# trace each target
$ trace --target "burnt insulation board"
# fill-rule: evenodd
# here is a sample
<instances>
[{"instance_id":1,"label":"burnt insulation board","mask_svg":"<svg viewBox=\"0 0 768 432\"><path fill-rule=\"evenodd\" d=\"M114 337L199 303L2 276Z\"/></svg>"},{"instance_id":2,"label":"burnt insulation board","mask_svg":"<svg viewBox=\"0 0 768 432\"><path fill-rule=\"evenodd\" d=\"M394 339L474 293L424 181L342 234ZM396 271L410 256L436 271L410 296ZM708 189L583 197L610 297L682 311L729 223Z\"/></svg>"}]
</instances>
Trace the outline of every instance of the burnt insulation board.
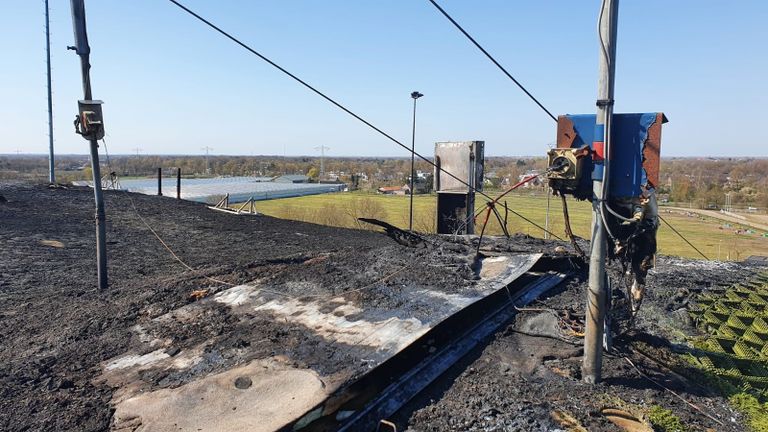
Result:
<instances>
[{"instance_id":1,"label":"burnt insulation board","mask_svg":"<svg viewBox=\"0 0 768 432\"><path fill-rule=\"evenodd\" d=\"M271 431L295 421L308 411L322 403L335 391L366 374L430 331L433 327L464 308L500 290L531 269L542 255L538 254L519 255L483 258L479 280L473 286L459 291L420 288L417 283L401 294L402 301L395 307L362 309L349 293L332 297L289 297L260 283L232 287L202 301L190 304L160 316L132 330L141 343L140 347L103 363L102 380L116 388L112 401L115 408L113 431L225 431L232 430ZM168 348L174 346L173 334L163 330L181 324L188 329L225 311L229 320L241 320L246 324L258 319L268 319L294 331L303 332L307 346L287 354L265 355L258 344L226 349L213 339L179 351ZM166 385L148 385L146 377L165 377ZM324 365L312 352L330 352Z\"/></svg>"}]
</instances>

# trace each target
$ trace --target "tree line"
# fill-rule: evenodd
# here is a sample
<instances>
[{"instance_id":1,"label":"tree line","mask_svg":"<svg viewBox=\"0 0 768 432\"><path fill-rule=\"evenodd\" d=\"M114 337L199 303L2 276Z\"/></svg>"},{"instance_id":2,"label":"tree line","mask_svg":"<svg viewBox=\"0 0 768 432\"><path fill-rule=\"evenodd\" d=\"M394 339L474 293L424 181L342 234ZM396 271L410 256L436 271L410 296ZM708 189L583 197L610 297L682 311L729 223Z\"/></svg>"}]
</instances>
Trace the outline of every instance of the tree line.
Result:
<instances>
[{"instance_id":1,"label":"tree line","mask_svg":"<svg viewBox=\"0 0 768 432\"><path fill-rule=\"evenodd\" d=\"M305 174L317 180L336 179L350 183L356 175L361 189L375 189L382 186L406 185L410 171L410 158L336 157L326 157L323 164L325 172L321 174L319 157L241 156L174 156L152 155L119 155L101 159L103 175L113 172L122 177L155 177L157 168L162 168L167 175L172 175L180 168L184 177L229 176L258 176L273 177L285 174ZM701 208L720 208L725 204L726 194L730 194L731 203L738 207L768 208L768 158L663 158L661 165L661 174L658 192L663 201ZM486 188L501 188L518 180L520 176L532 171L542 172L546 167L546 159L542 157L485 157ZM47 156L42 155L0 155L0 179L19 179L35 181L46 181L48 168ZM57 181L65 183L73 180L90 180L90 162L86 155L63 155L56 158ZM428 162L416 160L416 170L430 174L434 169Z\"/></svg>"}]
</instances>

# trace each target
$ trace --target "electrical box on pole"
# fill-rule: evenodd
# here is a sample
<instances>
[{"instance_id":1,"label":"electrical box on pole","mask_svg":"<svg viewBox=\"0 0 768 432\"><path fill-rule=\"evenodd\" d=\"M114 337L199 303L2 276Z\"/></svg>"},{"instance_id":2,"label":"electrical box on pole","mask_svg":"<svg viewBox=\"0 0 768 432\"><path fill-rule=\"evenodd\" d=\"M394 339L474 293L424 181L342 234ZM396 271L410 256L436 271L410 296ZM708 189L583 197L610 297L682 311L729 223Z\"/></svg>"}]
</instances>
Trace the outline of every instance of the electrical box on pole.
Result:
<instances>
[{"instance_id":1,"label":"electrical box on pole","mask_svg":"<svg viewBox=\"0 0 768 432\"><path fill-rule=\"evenodd\" d=\"M78 103L79 112L78 117L75 121L76 129L76 133L81 134L85 140L98 140L103 139L105 135L103 119L102 106L103 102L99 100L79 100Z\"/></svg>"},{"instance_id":2,"label":"electrical box on pole","mask_svg":"<svg viewBox=\"0 0 768 432\"><path fill-rule=\"evenodd\" d=\"M623 269L633 276L631 288L627 286L632 313L636 312L642 299L647 271L654 265L656 249L656 232L659 220L655 192L659 182L659 169L662 125L668 121L661 112L613 114L618 0L603 0L599 17L599 70L597 108L596 114L572 115L559 116L557 120L557 147L548 153L550 187L558 194L592 201L593 215L585 327L584 358L581 372L585 382L594 383L601 381L602 348L609 343L611 329L606 314L612 300L605 266L608 259L621 261Z\"/></svg>"},{"instance_id":3,"label":"electrical box on pole","mask_svg":"<svg viewBox=\"0 0 768 432\"><path fill-rule=\"evenodd\" d=\"M608 199L616 202L640 197L645 191L658 188L662 125L669 122L663 112L650 112L648 113L627 113L613 114L611 160L611 165L609 177ZM603 159L604 155L594 148L594 144L599 137L595 137L596 114L569 115L558 116L556 147L547 153L549 167L564 167L555 169L548 176L550 186L559 194L566 194L582 200L592 200L593 171L595 163Z\"/></svg>"}]
</instances>

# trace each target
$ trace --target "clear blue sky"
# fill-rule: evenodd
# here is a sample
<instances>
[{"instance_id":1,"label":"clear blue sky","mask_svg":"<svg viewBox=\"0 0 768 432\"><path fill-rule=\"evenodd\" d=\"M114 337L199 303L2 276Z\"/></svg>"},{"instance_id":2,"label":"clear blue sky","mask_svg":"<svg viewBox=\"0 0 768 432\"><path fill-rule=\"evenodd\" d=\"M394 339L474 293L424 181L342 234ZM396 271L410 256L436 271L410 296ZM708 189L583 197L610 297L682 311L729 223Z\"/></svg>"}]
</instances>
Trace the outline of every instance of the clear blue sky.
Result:
<instances>
[{"instance_id":1,"label":"clear blue sky","mask_svg":"<svg viewBox=\"0 0 768 432\"><path fill-rule=\"evenodd\" d=\"M541 155L555 137L555 124L425 0L357 1L326 0L218 1L184 0L185 4L409 145L413 89L426 94L418 103L417 150L431 155L434 141L484 139L489 155ZM94 98L103 99L110 153L132 153L137 146L146 154L201 154L203 145L213 147L216 154L316 155L316 145L331 146L330 155L408 156L404 151L164 0L88 0L87 4ZM733 2L710 0L623 0L620 10L616 94L616 112L664 111L670 119L663 132L663 156L768 156L768 2L759 0ZM562 1L444 0L440 3L554 114L594 112L598 53L596 21L600 1ZM0 153L47 151L43 0L5 0L0 13L0 32L3 36L2 89ZM55 136L57 153L87 153L87 143L73 132L72 122L81 93L78 57L65 47L73 42L68 0L51 0Z\"/></svg>"}]
</instances>

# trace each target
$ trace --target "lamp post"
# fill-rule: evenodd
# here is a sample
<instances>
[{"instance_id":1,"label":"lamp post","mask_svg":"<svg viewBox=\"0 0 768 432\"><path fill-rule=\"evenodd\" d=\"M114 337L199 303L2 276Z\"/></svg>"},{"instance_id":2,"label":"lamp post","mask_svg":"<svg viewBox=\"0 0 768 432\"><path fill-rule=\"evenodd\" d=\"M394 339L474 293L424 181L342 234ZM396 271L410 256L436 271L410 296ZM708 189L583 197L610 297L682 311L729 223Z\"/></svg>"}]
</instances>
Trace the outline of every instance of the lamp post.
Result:
<instances>
[{"instance_id":1,"label":"lamp post","mask_svg":"<svg viewBox=\"0 0 768 432\"><path fill-rule=\"evenodd\" d=\"M412 135L411 160L410 187L409 193L410 197L409 216L409 231L413 231L413 196L414 192L415 164L415 134L416 112L416 100L424 95L416 91L415 91L410 94L413 99L413 112Z\"/></svg>"}]
</instances>

